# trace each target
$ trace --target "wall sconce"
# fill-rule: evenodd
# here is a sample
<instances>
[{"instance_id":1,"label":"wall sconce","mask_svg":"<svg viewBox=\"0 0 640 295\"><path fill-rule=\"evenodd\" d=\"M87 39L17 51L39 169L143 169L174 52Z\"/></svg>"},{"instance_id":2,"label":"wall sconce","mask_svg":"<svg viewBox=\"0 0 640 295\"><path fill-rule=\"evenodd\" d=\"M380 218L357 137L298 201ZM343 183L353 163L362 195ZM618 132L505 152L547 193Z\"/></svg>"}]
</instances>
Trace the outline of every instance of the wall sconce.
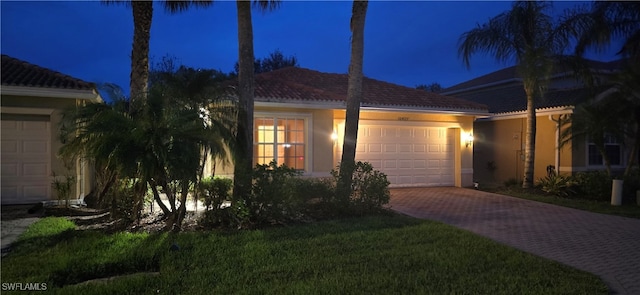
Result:
<instances>
[{"instance_id":1,"label":"wall sconce","mask_svg":"<svg viewBox=\"0 0 640 295\"><path fill-rule=\"evenodd\" d=\"M338 135L336 131L334 130L331 135L332 142L333 140L334 142L337 141L338 137Z\"/></svg>"},{"instance_id":2,"label":"wall sconce","mask_svg":"<svg viewBox=\"0 0 640 295\"><path fill-rule=\"evenodd\" d=\"M469 147L473 143L474 139L473 135L471 133L465 134L464 138L465 146L465 147Z\"/></svg>"}]
</instances>

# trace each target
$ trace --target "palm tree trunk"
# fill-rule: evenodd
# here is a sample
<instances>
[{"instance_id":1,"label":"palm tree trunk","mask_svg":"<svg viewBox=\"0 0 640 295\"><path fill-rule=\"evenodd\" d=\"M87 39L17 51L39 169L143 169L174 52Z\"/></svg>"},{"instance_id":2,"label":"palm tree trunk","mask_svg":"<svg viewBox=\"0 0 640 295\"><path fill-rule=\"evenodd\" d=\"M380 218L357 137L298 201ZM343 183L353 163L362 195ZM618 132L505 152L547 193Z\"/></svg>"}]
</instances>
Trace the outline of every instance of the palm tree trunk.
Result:
<instances>
[{"instance_id":1,"label":"palm tree trunk","mask_svg":"<svg viewBox=\"0 0 640 295\"><path fill-rule=\"evenodd\" d=\"M152 1L131 1L132 11L133 11L134 29L133 42L131 56L130 91L130 110L132 109L131 106L136 100L140 99L144 100L146 96L149 71L149 59L148 61L149 49L150 31L151 27L153 11Z\"/></svg>"},{"instance_id":2,"label":"palm tree trunk","mask_svg":"<svg viewBox=\"0 0 640 295\"><path fill-rule=\"evenodd\" d=\"M165 217L169 215L170 213L170 211L162 201L159 195L159 193L157 189L157 185L155 182L151 181L149 181L149 184L151 188L153 193L154 199L163 212L163 213Z\"/></svg>"},{"instance_id":3,"label":"palm tree trunk","mask_svg":"<svg viewBox=\"0 0 640 295\"><path fill-rule=\"evenodd\" d=\"M338 196L340 201L347 202L351 192L351 183L354 170L360 107L362 98L363 65L364 43L364 36L365 20L368 3L367 1L354 1L352 10L351 27L352 36L351 45L351 58L349 70L348 93L347 93L345 125L343 149L339 176L338 191Z\"/></svg>"},{"instance_id":4,"label":"palm tree trunk","mask_svg":"<svg viewBox=\"0 0 640 295\"><path fill-rule=\"evenodd\" d=\"M236 138L238 148L234 156L234 185L233 194L235 199L242 199L250 193L251 183L251 173L253 162L253 126L254 104L254 61L253 40L251 10L251 2L247 1L237 0L239 57L238 82L239 107L237 122L238 126Z\"/></svg>"},{"instance_id":5,"label":"palm tree trunk","mask_svg":"<svg viewBox=\"0 0 640 295\"><path fill-rule=\"evenodd\" d=\"M527 94L527 121L526 125L527 127L525 137L525 154L524 173L524 177L522 187L526 189L527 188L532 188L533 186L534 169L535 157L535 148L536 126L536 114L534 100L534 91L529 87L525 86Z\"/></svg>"}]
</instances>

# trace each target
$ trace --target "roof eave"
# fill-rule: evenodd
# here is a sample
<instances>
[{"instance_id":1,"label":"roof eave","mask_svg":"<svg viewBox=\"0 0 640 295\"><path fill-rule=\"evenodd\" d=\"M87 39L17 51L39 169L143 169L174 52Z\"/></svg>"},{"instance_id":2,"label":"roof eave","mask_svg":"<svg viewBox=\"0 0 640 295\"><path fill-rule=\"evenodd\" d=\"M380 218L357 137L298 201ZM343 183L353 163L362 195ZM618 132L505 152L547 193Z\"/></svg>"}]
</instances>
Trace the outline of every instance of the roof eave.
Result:
<instances>
[{"instance_id":1,"label":"roof eave","mask_svg":"<svg viewBox=\"0 0 640 295\"><path fill-rule=\"evenodd\" d=\"M491 113L489 117L479 119L479 121L494 121L501 120L516 119L525 118L527 115L527 111L525 110L523 111L519 111L496 113ZM540 116L544 116L562 114L571 114L574 112L575 106L571 105L562 106L542 108L536 109L536 117Z\"/></svg>"},{"instance_id":2,"label":"roof eave","mask_svg":"<svg viewBox=\"0 0 640 295\"><path fill-rule=\"evenodd\" d=\"M471 108L466 109L460 108L446 108L419 106L387 105L381 105L367 104L363 103L360 110L377 111L402 112L410 112L431 113L457 115L485 116L489 115L488 110ZM309 101L266 98L262 97L256 97L255 106L258 107L276 107L295 108L318 109L343 109L347 106L344 101L327 100L323 101Z\"/></svg>"},{"instance_id":3,"label":"roof eave","mask_svg":"<svg viewBox=\"0 0 640 295\"><path fill-rule=\"evenodd\" d=\"M98 103L103 101L99 93L95 90L60 89L58 88L31 87L21 86L7 86L3 85L0 89L0 95L10 95L21 96L38 97L61 98L65 98L87 100Z\"/></svg>"}]
</instances>

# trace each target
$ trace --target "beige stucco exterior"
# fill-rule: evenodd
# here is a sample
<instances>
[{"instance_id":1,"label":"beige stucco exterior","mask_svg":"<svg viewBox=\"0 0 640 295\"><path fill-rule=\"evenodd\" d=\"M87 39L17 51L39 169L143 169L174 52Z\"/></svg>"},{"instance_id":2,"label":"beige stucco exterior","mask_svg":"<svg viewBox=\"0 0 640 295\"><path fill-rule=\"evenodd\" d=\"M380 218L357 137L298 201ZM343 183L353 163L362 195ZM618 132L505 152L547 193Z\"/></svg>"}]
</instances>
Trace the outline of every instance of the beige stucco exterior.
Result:
<instances>
[{"instance_id":1,"label":"beige stucco exterior","mask_svg":"<svg viewBox=\"0 0 640 295\"><path fill-rule=\"evenodd\" d=\"M84 161L79 161L70 164L70 168L58 155L58 151L62 146L59 136L59 127L63 111L68 108L72 108L77 105L89 100L94 101L100 101L101 99L97 93L70 93L68 97L64 97L64 92L53 90L56 97L36 96L31 96L28 90L26 95L6 95L2 93L0 107L2 121L15 120L22 121L26 120L49 121L50 159L50 183L54 180L53 174L60 176L71 175L75 177L75 184L72 189L71 198L76 200L84 198L93 188L93 172L90 165ZM51 195L46 197L47 200L57 200L56 192L52 188ZM38 93L44 92L38 89Z\"/></svg>"},{"instance_id":2,"label":"beige stucco exterior","mask_svg":"<svg viewBox=\"0 0 640 295\"><path fill-rule=\"evenodd\" d=\"M526 128L526 118L524 114L510 116L495 116L491 118L475 121L474 172L474 178L483 185L500 185L513 180L521 182L524 174L524 139ZM534 183L547 175L547 166L553 165L558 173L567 175L582 171L595 170L603 170L603 166L588 166L587 161L587 141L583 138L574 138L559 148L561 139L558 130L557 120L561 118L565 119L569 116L579 115L574 113L572 109L556 110L550 114L544 112L538 112L536 123L536 142L534 172ZM561 129L571 128L564 120ZM615 169L622 169L623 165L611 167Z\"/></svg>"},{"instance_id":3,"label":"beige stucco exterior","mask_svg":"<svg viewBox=\"0 0 640 295\"><path fill-rule=\"evenodd\" d=\"M295 107L261 106L255 106L256 117L270 114L288 116L302 116L308 118L310 131L308 152L311 156L308 169L304 172L304 176L317 177L328 177L331 170L337 166L341 157L341 138L331 138L342 133L338 126L344 126L345 116L345 111L341 109L324 108L320 106L311 107L307 106ZM432 113L416 111L388 110L372 110L362 107L360 117L360 122L365 123L369 121L398 122L422 122L426 125L436 125L440 127L445 127L454 134L454 154L455 186L468 187L473 185L473 152L472 145L468 146L463 142L462 137L473 133L473 123L475 118L473 115ZM223 165L217 161L215 175L222 177L232 177L233 169L232 165ZM209 164L205 171L210 171L213 165Z\"/></svg>"}]
</instances>

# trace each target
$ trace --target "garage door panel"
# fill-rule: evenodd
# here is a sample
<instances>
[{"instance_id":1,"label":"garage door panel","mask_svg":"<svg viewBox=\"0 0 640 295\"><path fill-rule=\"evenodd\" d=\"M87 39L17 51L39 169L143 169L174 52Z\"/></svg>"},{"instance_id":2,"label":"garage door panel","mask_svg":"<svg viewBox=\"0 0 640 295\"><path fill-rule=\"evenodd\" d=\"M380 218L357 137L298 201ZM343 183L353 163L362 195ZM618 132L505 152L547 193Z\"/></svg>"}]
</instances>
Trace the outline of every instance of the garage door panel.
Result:
<instances>
[{"instance_id":1,"label":"garage door panel","mask_svg":"<svg viewBox=\"0 0 640 295\"><path fill-rule=\"evenodd\" d=\"M18 163L2 163L1 168L1 175L3 178L3 181L7 181L4 178L7 177L15 177L19 175L18 167Z\"/></svg>"},{"instance_id":2,"label":"garage door panel","mask_svg":"<svg viewBox=\"0 0 640 295\"><path fill-rule=\"evenodd\" d=\"M27 177L46 177L48 174L48 167L47 163L27 163L23 164L22 176Z\"/></svg>"},{"instance_id":3,"label":"garage door panel","mask_svg":"<svg viewBox=\"0 0 640 295\"><path fill-rule=\"evenodd\" d=\"M412 161L410 160L398 160L398 167L401 169L411 169L413 168Z\"/></svg>"},{"instance_id":4,"label":"garage door panel","mask_svg":"<svg viewBox=\"0 0 640 295\"><path fill-rule=\"evenodd\" d=\"M48 141L44 140L24 140L23 143L22 152L28 154L48 154L49 149L48 146Z\"/></svg>"},{"instance_id":5,"label":"garage door panel","mask_svg":"<svg viewBox=\"0 0 640 295\"><path fill-rule=\"evenodd\" d=\"M401 153L412 153L412 145L410 144L399 144L398 147L398 152Z\"/></svg>"},{"instance_id":6,"label":"garage door panel","mask_svg":"<svg viewBox=\"0 0 640 295\"><path fill-rule=\"evenodd\" d=\"M397 163L395 160L387 160L382 163L384 163L382 167L384 169L394 169L398 168Z\"/></svg>"},{"instance_id":7,"label":"garage door panel","mask_svg":"<svg viewBox=\"0 0 640 295\"><path fill-rule=\"evenodd\" d=\"M397 151L397 145L395 144L385 144L384 147L384 152L387 153L396 153Z\"/></svg>"}]
</instances>

